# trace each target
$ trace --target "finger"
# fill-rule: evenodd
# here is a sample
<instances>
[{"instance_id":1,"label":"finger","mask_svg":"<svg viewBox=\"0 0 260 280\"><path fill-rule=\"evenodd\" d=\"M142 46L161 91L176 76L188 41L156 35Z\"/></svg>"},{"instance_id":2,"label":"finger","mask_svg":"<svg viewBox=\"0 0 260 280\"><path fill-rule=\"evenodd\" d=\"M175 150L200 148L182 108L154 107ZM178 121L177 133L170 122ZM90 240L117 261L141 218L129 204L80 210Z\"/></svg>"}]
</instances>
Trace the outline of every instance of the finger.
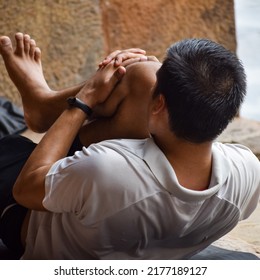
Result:
<instances>
[{"instance_id":1,"label":"finger","mask_svg":"<svg viewBox=\"0 0 260 280\"><path fill-rule=\"evenodd\" d=\"M159 62L159 60L154 56L147 56L147 60L150 61Z\"/></svg>"},{"instance_id":2,"label":"finger","mask_svg":"<svg viewBox=\"0 0 260 280\"><path fill-rule=\"evenodd\" d=\"M119 67L117 67L119 68L115 71L114 76L116 79L118 83L121 79L122 79L126 72L126 71L125 67L121 66Z\"/></svg>"},{"instance_id":3,"label":"finger","mask_svg":"<svg viewBox=\"0 0 260 280\"><path fill-rule=\"evenodd\" d=\"M107 56L99 65L100 65L100 64L105 65L112 61L121 51L122 50L117 50L113 52Z\"/></svg>"},{"instance_id":4,"label":"finger","mask_svg":"<svg viewBox=\"0 0 260 280\"><path fill-rule=\"evenodd\" d=\"M105 67L101 70L104 71L104 77L103 75L104 82L103 86L100 89L99 93L101 93L102 91L106 94L104 96L103 94L103 99L98 103L103 103L110 95L115 87L123 77L125 75L126 71L126 69L122 66L119 67L115 69L115 68L112 61L112 66L110 65L107 66L109 67ZM112 74L111 72L112 70Z\"/></svg>"},{"instance_id":5,"label":"finger","mask_svg":"<svg viewBox=\"0 0 260 280\"><path fill-rule=\"evenodd\" d=\"M122 78L126 72L126 71L125 67L121 66L117 67L114 67L114 61L112 61L107 65L102 67L97 71L100 71L101 75L100 77L103 77L104 81L108 82L112 86L122 79ZM106 85L106 86L110 87L107 85Z\"/></svg>"},{"instance_id":6,"label":"finger","mask_svg":"<svg viewBox=\"0 0 260 280\"><path fill-rule=\"evenodd\" d=\"M146 54L146 51L142 49L138 48L130 48L128 49L123 50L120 52L129 52L133 53Z\"/></svg>"},{"instance_id":7,"label":"finger","mask_svg":"<svg viewBox=\"0 0 260 280\"><path fill-rule=\"evenodd\" d=\"M146 54L146 51L142 49L138 48L131 48L123 50L118 50L114 52L107 56L107 57L110 61L114 59L120 55L123 55L128 53L137 54L142 54L142 55Z\"/></svg>"},{"instance_id":8,"label":"finger","mask_svg":"<svg viewBox=\"0 0 260 280\"><path fill-rule=\"evenodd\" d=\"M142 54L142 55L146 54L146 51L142 49L138 48L128 48L130 49L122 50L117 50L108 55L100 64L99 62L99 67L100 67L107 64L119 56L120 57L121 55L125 55L125 53ZM120 61L120 58L119 59Z\"/></svg>"},{"instance_id":9,"label":"finger","mask_svg":"<svg viewBox=\"0 0 260 280\"><path fill-rule=\"evenodd\" d=\"M137 57L125 60L126 61L123 61L121 65L125 67L126 67L131 64L143 61L147 61L147 57L145 56L141 57Z\"/></svg>"},{"instance_id":10,"label":"finger","mask_svg":"<svg viewBox=\"0 0 260 280\"><path fill-rule=\"evenodd\" d=\"M137 58L146 60L146 56L142 55L144 54L139 54L128 52L126 53L121 53L116 56L115 60L115 64L114 64L116 67L122 64L124 62L122 61L128 60L133 58Z\"/></svg>"}]
</instances>

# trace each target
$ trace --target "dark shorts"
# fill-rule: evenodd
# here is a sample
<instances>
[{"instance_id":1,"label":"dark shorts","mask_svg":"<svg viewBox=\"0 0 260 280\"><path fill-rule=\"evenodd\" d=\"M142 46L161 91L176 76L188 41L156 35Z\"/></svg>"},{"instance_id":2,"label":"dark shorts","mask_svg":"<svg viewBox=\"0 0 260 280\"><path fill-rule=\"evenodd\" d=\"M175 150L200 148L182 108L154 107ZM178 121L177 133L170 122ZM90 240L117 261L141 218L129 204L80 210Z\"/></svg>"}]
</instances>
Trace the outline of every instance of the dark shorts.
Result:
<instances>
[{"instance_id":1,"label":"dark shorts","mask_svg":"<svg viewBox=\"0 0 260 280\"><path fill-rule=\"evenodd\" d=\"M36 146L37 145L30 140L20 135L11 135L0 139L0 237L5 245L10 249L18 254L22 254L23 250L20 237L22 224L24 220L27 210L24 206L18 205L13 197L12 192L13 186L24 164ZM68 155L72 155L76 151L82 149L82 145L77 137L74 142L70 150Z\"/></svg>"}]
</instances>

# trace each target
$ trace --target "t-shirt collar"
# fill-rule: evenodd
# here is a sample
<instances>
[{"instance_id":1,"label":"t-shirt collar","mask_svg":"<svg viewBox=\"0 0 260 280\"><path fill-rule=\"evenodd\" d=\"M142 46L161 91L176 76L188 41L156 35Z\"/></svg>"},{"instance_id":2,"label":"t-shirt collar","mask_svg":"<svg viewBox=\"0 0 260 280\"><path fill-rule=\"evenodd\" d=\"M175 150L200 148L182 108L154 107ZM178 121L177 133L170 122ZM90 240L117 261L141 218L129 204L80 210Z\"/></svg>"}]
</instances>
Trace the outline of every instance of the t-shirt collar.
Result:
<instances>
[{"instance_id":1,"label":"t-shirt collar","mask_svg":"<svg viewBox=\"0 0 260 280\"><path fill-rule=\"evenodd\" d=\"M146 142L144 148L143 159L146 163L163 188L170 192L172 195L177 197L182 200L187 201L197 201L204 200L210 197L216 193L225 182L228 176L229 165L228 161L225 157L213 144L212 151L213 160L212 167L212 172L210 184L208 189L201 191L197 191L188 189L180 185L177 178L173 168L172 167L164 154L154 142L152 138L148 138Z\"/></svg>"}]
</instances>

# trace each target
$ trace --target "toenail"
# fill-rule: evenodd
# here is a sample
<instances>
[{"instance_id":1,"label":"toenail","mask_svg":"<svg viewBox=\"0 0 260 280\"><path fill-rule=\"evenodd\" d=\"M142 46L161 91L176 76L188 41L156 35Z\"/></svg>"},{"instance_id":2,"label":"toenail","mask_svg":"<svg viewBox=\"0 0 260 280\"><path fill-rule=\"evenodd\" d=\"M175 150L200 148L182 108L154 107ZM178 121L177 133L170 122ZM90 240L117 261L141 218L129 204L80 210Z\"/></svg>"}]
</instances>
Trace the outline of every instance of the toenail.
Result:
<instances>
[{"instance_id":1,"label":"toenail","mask_svg":"<svg viewBox=\"0 0 260 280\"><path fill-rule=\"evenodd\" d=\"M5 37L1 38L0 41L1 45L6 46L4 45L9 45L10 41L9 38Z\"/></svg>"},{"instance_id":2,"label":"toenail","mask_svg":"<svg viewBox=\"0 0 260 280\"><path fill-rule=\"evenodd\" d=\"M19 40L22 40L24 36L24 34L20 32L19 32L15 34L15 38Z\"/></svg>"}]
</instances>

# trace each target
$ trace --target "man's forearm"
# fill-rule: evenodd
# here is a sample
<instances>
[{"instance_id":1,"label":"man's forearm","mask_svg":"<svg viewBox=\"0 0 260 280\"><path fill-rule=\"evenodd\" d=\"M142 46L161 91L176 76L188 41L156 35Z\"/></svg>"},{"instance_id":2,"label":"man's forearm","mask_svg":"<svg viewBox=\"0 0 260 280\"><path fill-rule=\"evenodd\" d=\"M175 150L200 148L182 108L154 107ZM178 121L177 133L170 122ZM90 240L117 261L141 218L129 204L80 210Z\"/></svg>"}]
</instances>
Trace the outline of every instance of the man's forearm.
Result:
<instances>
[{"instance_id":1,"label":"man's forearm","mask_svg":"<svg viewBox=\"0 0 260 280\"><path fill-rule=\"evenodd\" d=\"M15 184L13 191L14 196L18 203L30 209L40 210L44 210L42 203L45 193L45 177L53 163L67 155L73 141L86 118L85 113L77 108L74 108L69 110L65 110L60 117L49 130L37 146L29 158L22 170Z\"/></svg>"},{"instance_id":2,"label":"man's forearm","mask_svg":"<svg viewBox=\"0 0 260 280\"><path fill-rule=\"evenodd\" d=\"M45 193L45 177L53 164L60 159L66 157L72 143L86 119L86 114L80 108L72 108L64 111L48 131L32 153L22 170L17 180L13 189L14 198L22 205L30 209L39 210L44 210L42 203ZM86 104L92 109L106 101L115 86L125 73L125 69L122 67L115 68L112 63L111 63L101 69L99 69L93 77L87 81L83 88L79 91L76 97Z\"/></svg>"}]
</instances>

